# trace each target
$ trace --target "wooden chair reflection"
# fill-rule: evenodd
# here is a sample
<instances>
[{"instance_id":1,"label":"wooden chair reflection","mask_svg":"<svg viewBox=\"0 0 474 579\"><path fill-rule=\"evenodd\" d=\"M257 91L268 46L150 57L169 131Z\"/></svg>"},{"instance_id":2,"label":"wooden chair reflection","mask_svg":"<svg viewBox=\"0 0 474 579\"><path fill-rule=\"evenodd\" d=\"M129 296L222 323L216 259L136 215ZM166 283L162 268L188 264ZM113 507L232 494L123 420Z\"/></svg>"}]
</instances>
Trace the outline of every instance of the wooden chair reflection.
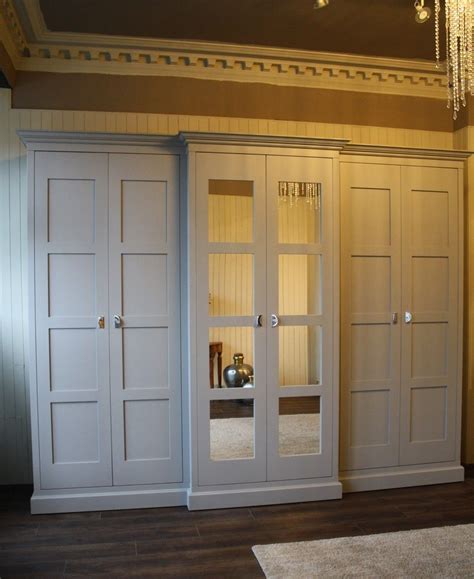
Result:
<instances>
[{"instance_id":1,"label":"wooden chair reflection","mask_svg":"<svg viewBox=\"0 0 474 579\"><path fill-rule=\"evenodd\" d=\"M215 387L214 380L214 361L217 353L217 373L218 387L221 388L222 386L222 342L209 342L209 371L210 387L213 388Z\"/></svg>"}]
</instances>

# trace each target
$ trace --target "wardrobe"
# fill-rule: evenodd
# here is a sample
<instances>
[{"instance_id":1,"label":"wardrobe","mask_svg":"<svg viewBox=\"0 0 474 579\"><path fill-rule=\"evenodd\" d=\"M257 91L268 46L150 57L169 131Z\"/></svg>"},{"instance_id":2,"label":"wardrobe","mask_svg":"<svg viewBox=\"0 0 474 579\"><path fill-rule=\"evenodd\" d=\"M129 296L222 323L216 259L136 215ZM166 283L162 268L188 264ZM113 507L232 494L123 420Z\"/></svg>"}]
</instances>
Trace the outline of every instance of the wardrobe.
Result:
<instances>
[{"instance_id":1,"label":"wardrobe","mask_svg":"<svg viewBox=\"0 0 474 579\"><path fill-rule=\"evenodd\" d=\"M462 220L463 152L358 147L342 140L188 133L170 137L33 132L19 133L28 150L29 193L30 359L29 364L34 472L33 513L181 505L200 509L341 498L342 492L462 480L460 433L462 329Z\"/></svg>"}]
</instances>

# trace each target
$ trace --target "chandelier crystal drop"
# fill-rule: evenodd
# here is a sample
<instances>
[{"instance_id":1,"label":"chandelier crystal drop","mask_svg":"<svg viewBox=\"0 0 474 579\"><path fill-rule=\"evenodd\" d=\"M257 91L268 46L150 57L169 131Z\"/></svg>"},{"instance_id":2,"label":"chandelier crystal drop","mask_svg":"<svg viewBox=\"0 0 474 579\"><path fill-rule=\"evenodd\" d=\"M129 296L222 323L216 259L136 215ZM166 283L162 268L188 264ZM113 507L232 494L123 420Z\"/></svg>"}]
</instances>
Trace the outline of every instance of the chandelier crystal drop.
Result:
<instances>
[{"instance_id":1,"label":"chandelier crystal drop","mask_svg":"<svg viewBox=\"0 0 474 579\"><path fill-rule=\"evenodd\" d=\"M446 34L446 63L448 100L447 107L453 106L453 118L456 119L461 105L466 106L466 93L474 94L474 66L473 43L473 15L474 11L473 0L445 0ZM435 39L436 65L439 69L440 63L439 23L441 7L441 0L435 0Z\"/></svg>"}]
</instances>

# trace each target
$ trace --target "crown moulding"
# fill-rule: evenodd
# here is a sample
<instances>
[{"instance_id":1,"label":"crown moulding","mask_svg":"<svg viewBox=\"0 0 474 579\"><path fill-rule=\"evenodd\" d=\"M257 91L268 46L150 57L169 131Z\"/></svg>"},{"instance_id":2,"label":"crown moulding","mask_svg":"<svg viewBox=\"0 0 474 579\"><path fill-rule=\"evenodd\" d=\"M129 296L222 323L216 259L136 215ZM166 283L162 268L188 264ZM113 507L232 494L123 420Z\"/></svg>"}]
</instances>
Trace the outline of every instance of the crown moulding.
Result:
<instances>
[{"instance_id":1,"label":"crown moulding","mask_svg":"<svg viewBox=\"0 0 474 579\"><path fill-rule=\"evenodd\" d=\"M416 60L392 59L215 43L136 38L51 32L47 30L39 5L39 0L18 0L28 17L33 39L28 43L11 0L0 0L0 17L11 40L5 44L16 70L61 73L82 73L151 76L168 76L223 81L273 84L277 85L377 93L446 99L446 79L444 74L436 69L434 63Z\"/></svg>"}]
</instances>

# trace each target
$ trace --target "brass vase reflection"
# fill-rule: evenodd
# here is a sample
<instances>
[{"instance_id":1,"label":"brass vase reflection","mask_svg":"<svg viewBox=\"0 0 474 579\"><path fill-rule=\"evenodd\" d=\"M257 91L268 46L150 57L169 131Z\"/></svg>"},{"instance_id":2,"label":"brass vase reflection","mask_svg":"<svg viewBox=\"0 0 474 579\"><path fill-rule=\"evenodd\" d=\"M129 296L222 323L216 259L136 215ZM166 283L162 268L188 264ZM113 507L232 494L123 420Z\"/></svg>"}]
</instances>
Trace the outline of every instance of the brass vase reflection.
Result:
<instances>
[{"instance_id":1,"label":"brass vase reflection","mask_svg":"<svg viewBox=\"0 0 474 579\"><path fill-rule=\"evenodd\" d=\"M254 369L251 365L244 363L244 355L241 353L235 353L233 357L234 363L224 368L223 375L224 381L227 388L234 388L245 387L253 382Z\"/></svg>"}]
</instances>

